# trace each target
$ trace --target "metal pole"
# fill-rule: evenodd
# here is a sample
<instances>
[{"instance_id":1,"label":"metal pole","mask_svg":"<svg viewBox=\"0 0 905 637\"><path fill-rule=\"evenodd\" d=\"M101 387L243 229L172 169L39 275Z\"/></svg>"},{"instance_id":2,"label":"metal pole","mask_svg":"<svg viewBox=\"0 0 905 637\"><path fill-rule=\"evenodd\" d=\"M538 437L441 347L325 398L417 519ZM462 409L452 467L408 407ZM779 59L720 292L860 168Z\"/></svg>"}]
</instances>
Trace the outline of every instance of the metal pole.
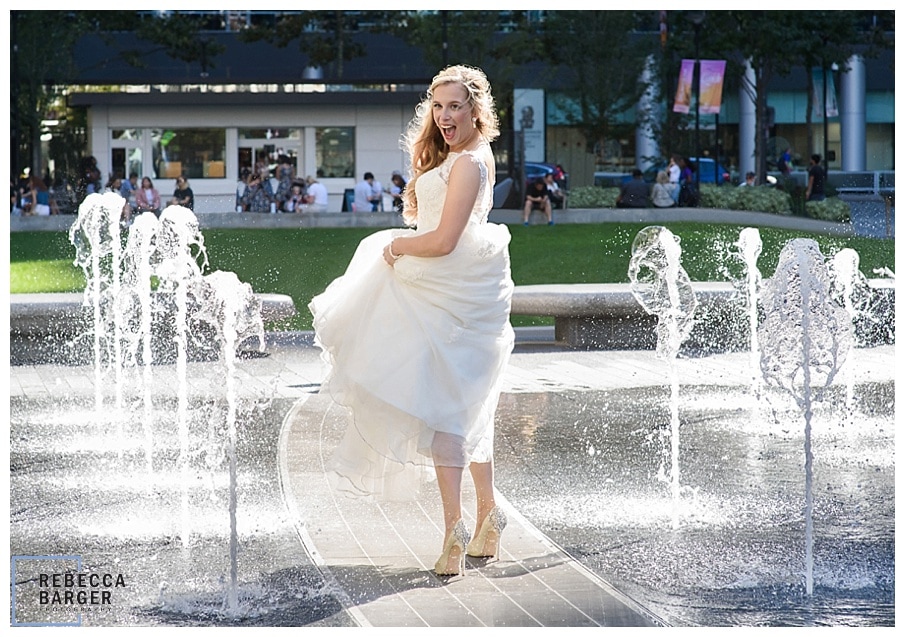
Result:
<instances>
[{"instance_id":1,"label":"metal pole","mask_svg":"<svg viewBox=\"0 0 905 637\"><path fill-rule=\"evenodd\" d=\"M694 26L695 66L695 72L697 77L696 84L695 125L695 151L696 155L695 178L695 189L696 193L700 193L700 167L701 163L700 148L700 110L701 88L701 77L699 43L699 36L701 28L701 24L696 22Z\"/></svg>"},{"instance_id":2,"label":"metal pole","mask_svg":"<svg viewBox=\"0 0 905 637\"><path fill-rule=\"evenodd\" d=\"M828 153L828 123L827 100L827 67L825 61L823 64L823 103L822 107L823 117L823 168L825 175L828 175L829 158Z\"/></svg>"},{"instance_id":3,"label":"metal pole","mask_svg":"<svg viewBox=\"0 0 905 637\"><path fill-rule=\"evenodd\" d=\"M449 62L448 47L448 34L447 30L448 22L448 12L445 10L441 10L442 30L442 49L443 67L447 67Z\"/></svg>"},{"instance_id":4,"label":"metal pole","mask_svg":"<svg viewBox=\"0 0 905 637\"><path fill-rule=\"evenodd\" d=\"M722 177L719 173L720 157L720 141L719 118L718 112L714 117L715 121L714 127L715 141L714 172L714 185L722 185Z\"/></svg>"}]
</instances>

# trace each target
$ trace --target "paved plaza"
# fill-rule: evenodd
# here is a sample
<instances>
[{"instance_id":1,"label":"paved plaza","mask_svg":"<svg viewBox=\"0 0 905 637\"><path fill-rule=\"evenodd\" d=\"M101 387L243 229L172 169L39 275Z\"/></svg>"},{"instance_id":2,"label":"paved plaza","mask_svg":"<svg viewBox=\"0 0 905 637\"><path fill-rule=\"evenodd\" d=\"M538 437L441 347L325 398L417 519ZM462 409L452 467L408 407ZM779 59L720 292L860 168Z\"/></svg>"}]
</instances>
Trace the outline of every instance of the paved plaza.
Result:
<instances>
[{"instance_id":1,"label":"paved plaza","mask_svg":"<svg viewBox=\"0 0 905 637\"><path fill-rule=\"evenodd\" d=\"M534 527L500 495L510 523L503 535L501 559L491 564L468 561L465 577L437 578L431 571L442 537L438 495L428 486L414 504L377 503L339 497L328 486L323 467L343 427L342 416L318 391L325 369L309 333L272 333L264 355L244 357L236 371L236 385L244 395L263 395L292 401L279 434L278 464L284 504L308 555L337 593L352 625L372 626L640 626L664 624L663 620L586 568ZM650 351L573 351L553 343L551 328L520 328L517 346L505 374L504 393L513 396L574 391L597 391L669 385L670 369ZM10 397L38 401L56 395L92 397L94 390L93 366L23 365L10 368ZM751 381L748 352L678 358L675 366L683 387L699 385L744 387ZM855 350L850 365L860 384L894 380L895 346ZM188 370L189 394L205 395L222 387L222 367L214 363L191 362ZM154 372L154 396L172 395L175 390L174 370L163 366ZM470 480L465 478L465 503L470 502ZM466 522L473 528L472 513L466 505Z\"/></svg>"}]
</instances>

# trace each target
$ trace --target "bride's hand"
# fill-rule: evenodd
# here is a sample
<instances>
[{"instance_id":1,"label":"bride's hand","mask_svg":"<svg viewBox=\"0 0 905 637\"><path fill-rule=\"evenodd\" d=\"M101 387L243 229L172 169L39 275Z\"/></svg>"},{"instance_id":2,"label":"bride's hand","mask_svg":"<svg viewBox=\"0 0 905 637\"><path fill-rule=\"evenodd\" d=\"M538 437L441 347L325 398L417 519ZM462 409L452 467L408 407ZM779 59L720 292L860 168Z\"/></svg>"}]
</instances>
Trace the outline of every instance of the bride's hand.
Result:
<instances>
[{"instance_id":1,"label":"bride's hand","mask_svg":"<svg viewBox=\"0 0 905 637\"><path fill-rule=\"evenodd\" d=\"M394 266L397 259L392 255L391 248L392 243L386 245L383 251L383 256L385 260L390 266Z\"/></svg>"}]
</instances>

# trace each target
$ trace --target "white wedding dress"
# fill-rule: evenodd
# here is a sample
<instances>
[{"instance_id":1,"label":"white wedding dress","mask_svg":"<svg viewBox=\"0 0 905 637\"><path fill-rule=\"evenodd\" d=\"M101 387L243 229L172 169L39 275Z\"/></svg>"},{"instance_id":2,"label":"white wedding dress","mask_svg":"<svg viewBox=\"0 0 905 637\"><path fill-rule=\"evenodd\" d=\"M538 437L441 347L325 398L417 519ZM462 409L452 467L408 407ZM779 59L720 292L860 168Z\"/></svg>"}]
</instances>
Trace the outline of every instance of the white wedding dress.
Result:
<instances>
[{"instance_id":1,"label":"white wedding dress","mask_svg":"<svg viewBox=\"0 0 905 637\"><path fill-rule=\"evenodd\" d=\"M492 459L493 426L503 372L513 348L514 334L509 321L513 285L510 274L508 227L486 221L492 205L493 184L487 167L494 161L488 144L474 150L450 155L440 166L422 175L415 183L418 205L417 229L387 229L362 239L346 271L310 302L316 341L330 369L321 389L350 411L350 424L329 465L336 488L381 499L409 499L415 496L425 469L437 465L466 467L470 462L486 462ZM391 267L383 260L383 249L394 237L422 233L435 229L440 221L451 168L455 161L474 161L481 171L481 186L471 216L457 247L447 256L428 258L405 255Z\"/></svg>"}]
</instances>

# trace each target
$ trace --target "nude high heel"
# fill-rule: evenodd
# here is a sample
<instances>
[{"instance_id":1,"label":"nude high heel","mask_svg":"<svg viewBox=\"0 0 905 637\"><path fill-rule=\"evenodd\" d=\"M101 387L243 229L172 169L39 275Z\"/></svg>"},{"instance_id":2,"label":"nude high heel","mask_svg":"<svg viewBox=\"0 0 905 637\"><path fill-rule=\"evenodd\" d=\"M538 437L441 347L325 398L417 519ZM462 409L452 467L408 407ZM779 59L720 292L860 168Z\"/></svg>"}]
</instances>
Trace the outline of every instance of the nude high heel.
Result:
<instances>
[{"instance_id":1,"label":"nude high heel","mask_svg":"<svg viewBox=\"0 0 905 637\"><path fill-rule=\"evenodd\" d=\"M465 547L469 542L470 536L464 523L460 518L455 525L453 531L446 540L443 551L441 555L434 566L434 570L437 575L455 575L460 574L465 575Z\"/></svg>"},{"instance_id":2,"label":"nude high heel","mask_svg":"<svg viewBox=\"0 0 905 637\"><path fill-rule=\"evenodd\" d=\"M466 550L468 555L474 557L493 557L498 555L500 551L501 534L507 523L507 519L503 510L496 505L489 513L482 523L480 528L473 540L469 543Z\"/></svg>"}]
</instances>

